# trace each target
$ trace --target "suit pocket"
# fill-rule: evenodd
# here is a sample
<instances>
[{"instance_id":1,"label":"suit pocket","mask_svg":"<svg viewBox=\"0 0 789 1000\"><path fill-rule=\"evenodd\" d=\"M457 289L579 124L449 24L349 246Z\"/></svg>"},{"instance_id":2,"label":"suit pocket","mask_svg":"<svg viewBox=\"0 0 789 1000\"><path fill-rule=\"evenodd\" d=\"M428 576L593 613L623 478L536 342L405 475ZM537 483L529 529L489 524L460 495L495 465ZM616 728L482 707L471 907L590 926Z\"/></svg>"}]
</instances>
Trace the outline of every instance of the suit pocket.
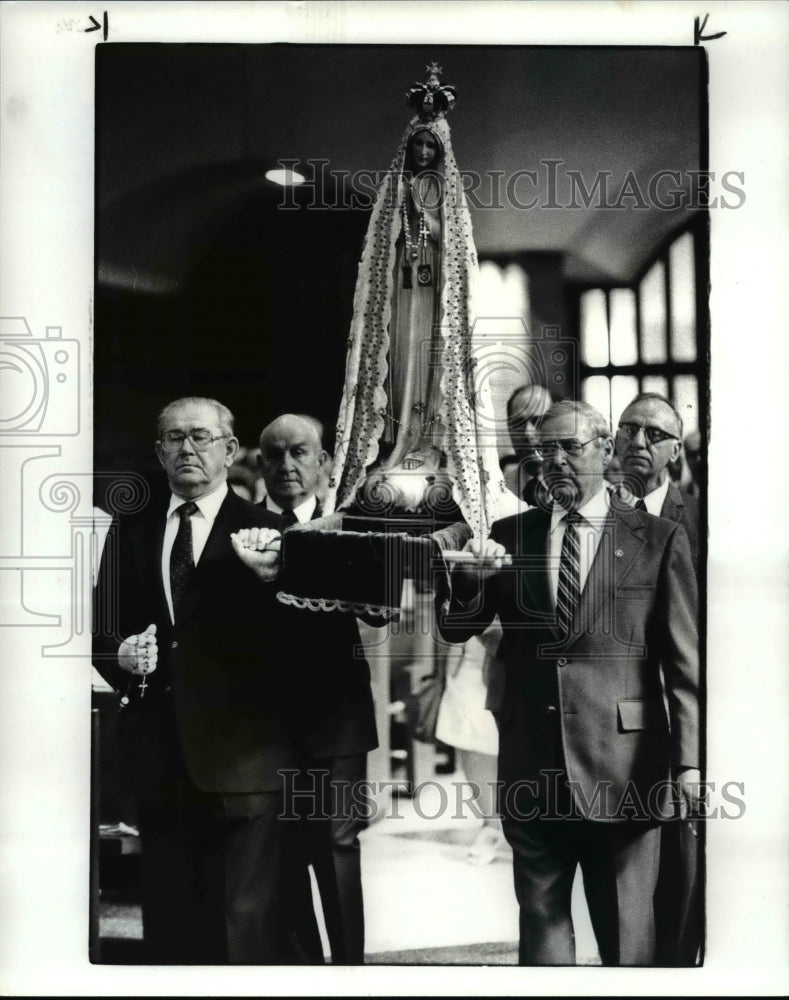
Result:
<instances>
[{"instance_id":1,"label":"suit pocket","mask_svg":"<svg viewBox=\"0 0 789 1000\"><path fill-rule=\"evenodd\" d=\"M619 729L624 732L646 730L653 730L666 731L668 727L664 708L661 702L656 700L628 699L618 701L618 709Z\"/></svg>"}]
</instances>

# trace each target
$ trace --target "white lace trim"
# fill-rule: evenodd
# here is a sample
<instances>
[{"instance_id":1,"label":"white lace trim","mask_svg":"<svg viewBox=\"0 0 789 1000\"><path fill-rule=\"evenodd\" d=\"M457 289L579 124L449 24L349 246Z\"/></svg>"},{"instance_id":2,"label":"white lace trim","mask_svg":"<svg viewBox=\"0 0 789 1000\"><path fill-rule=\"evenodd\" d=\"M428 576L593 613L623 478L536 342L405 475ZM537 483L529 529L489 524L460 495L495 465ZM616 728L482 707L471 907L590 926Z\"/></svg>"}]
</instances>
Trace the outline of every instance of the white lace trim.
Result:
<instances>
[{"instance_id":1,"label":"white lace trim","mask_svg":"<svg viewBox=\"0 0 789 1000\"><path fill-rule=\"evenodd\" d=\"M317 598L306 598L280 591L276 595L280 602L303 610L331 612L336 610L357 615L368 614L389 619L399 618L400 609L388 606L354 602L339 599Z\"/></svg>"},{"instance_id":2,"label":"white lace trim","mask_svg":"<svg viewBox=\"0 0 789 1000\"><path fill-rule=\"evenodd\" d=\"M497 514L497 507L504 488L495 448L481 446L476 413L490 409L480 404L487 385L475 383L471 344L474 317L473 290L479 270L462 180L452 150L448 123L444 119L432 124L443 144L444 199L441 208L442 221L441 252L443 281L440 291L441 319L441 370L438 420L446 429L441 447L446 455L448 473L455 479L458 505L475 534L484 538ZM325 509L328 513L350 504L366 469L376 460L385 419L387 363L395 249L402 222L400 209L405 195L403 168L408 140L423 124L415 117L405 131L373 207L359 266L346 364L345 381L336 430L336 448Z\"/></svg>"}]
</instances>

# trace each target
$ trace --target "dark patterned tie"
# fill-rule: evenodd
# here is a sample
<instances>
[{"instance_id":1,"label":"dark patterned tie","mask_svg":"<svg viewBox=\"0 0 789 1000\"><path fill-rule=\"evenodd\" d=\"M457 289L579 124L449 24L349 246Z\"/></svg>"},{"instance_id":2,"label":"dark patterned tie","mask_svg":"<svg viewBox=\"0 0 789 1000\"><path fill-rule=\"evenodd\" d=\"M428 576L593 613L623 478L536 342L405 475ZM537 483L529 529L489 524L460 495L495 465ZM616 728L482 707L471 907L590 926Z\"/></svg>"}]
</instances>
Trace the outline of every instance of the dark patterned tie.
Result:
<instances>
[{"instance_id":1,"label":"dark patterned tie","mask_svg":"<svg viewBox=\"0 0 789 1000\"><path fill-rule=\"evenodd\" d=\"M291 510L283 512L280 516L278 524L278 530L282 533L288 528L295 524L299 523L295 511Z\"/></svg>"},{"instance_id":2,"label":"dark patterned tie","mask_svg":"<svg viewBox=\"0 0 789 1000\"><path fill-rule=\"evenodd\" d=\"M197 504L189 500L176 509L180 522L171 552L170 559L170 584L174 618L177 618L178 606L185 590L190 575L195 566L193 552L191 517L198 509Z\"/></svg>"},{"instance_id":3,"label":"dark patterned tie","mask_svg":"<svg viewBox=\"0 0 789 1000\"><path fill-rule=\"evenodd\" d=\"M644 499L636 496L631 490L620 486L613 491L614 496L622 503L618 509L634 509L643 511L647 510Z\"/></svg>"},{"instance_id":4,"label":"dark patterned tie","mask_svg":"<svg viewBox=\"0 0 789 1000\"><path fill-rule=\"evenodd\" d=\"M569 512L565 518L565 532L561 551L559 576L557 592L557 624L561 631L569 635L580 597L580 538L577 526L584 518L576 512Z\"/></svg>"}]
</instances>

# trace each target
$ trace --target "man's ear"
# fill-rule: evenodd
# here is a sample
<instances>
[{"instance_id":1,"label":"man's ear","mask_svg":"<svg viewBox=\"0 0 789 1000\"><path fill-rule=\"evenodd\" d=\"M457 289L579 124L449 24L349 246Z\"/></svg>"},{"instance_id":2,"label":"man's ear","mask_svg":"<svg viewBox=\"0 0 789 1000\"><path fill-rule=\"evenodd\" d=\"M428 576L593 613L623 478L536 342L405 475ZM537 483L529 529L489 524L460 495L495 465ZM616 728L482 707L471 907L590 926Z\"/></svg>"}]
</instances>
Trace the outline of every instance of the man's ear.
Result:
<instances>
[{"instance_id":1,"label":"man's ear","mask_svg":"<svg viewBox=\"0 0 789 1000\"><path fill-rule=\"evenodd\" d=\"M613 458L614 452L614 439L608 434L604 439L602 449L604 453L603 458L604 468L607 468Z\"/></svg>"},{"instance_id":2,"label":"man's ear","mask_svg":"<svg viewBox=\"0 0 789 1000\"><path fill-rule=\"evenodd\" d=\"M328 453L325 449L321 449L318 459L319 465L323 470L330 460L330 457Z\"/></svg>"},{"instance_id":3,"label":"man's ear","mask_svg":"<svg viewBox=\"0 0 789 1000\"><path fill-rule=\"evenodd\" d=\"M160 464L164 469L165 465L160 444L156 441L154 449L158 460Z\"/></svg>"},{"instance_id":4,"label":"man's ear","mask_svg":"<svg viewBox=\"0 0 789 1000\"><path fill-rule=\"evenodd\" d=\"M672 448L671 456L669 460L670 463L676 462L682 451L682 441L674 441Z\"/></svg>"},{"instance_id":5,"label":"man's ear","mask_svg":"<svg viewBox=\"0 0 789 1000\"><path fill-rule=\"evenodd\" d=\"M226 454L225 459L226 467L232 465L238 452L239 446L239 442L237 438L231 435L226 442Z\"/></svg>"}]
</instances>

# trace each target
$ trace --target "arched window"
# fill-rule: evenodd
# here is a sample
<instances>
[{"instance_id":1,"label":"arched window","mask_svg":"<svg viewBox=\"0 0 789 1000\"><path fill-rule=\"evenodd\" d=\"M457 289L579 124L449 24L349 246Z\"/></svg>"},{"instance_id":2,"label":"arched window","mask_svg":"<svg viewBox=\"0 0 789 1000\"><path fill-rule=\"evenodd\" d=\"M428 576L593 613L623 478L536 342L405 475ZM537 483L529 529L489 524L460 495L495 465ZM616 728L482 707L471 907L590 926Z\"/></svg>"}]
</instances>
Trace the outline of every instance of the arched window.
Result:
<instances>
[{"instance_id":1,"label":"arched window","mask_svg":"<svg viewBox=\"0 0 789 1000\"><path fill-rule=\"evenodd\" d=\"M685 435L699 428L703 398L701 393L702 361L699 346L703 320L699 294L699 231L689 228L674 239L651 260L633 285L586 289L579 294L579 312L581 397L607 415L614 428L624 407L639 391L655 391L667 396L682 415Z\"/></svg>"}]
</instances>

